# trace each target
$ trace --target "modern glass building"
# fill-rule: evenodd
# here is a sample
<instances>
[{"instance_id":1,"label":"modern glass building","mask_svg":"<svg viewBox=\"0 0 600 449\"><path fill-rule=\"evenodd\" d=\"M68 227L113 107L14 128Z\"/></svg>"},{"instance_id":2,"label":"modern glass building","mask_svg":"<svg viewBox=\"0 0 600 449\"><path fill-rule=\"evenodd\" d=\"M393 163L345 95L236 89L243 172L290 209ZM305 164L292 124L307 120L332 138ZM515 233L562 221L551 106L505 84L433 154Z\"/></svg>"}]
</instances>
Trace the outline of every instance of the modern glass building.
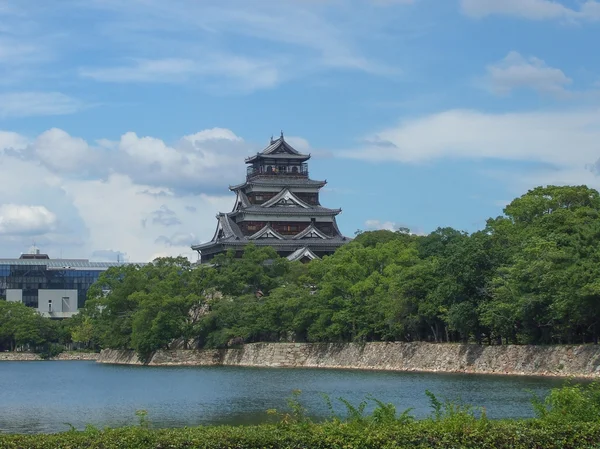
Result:
<instances>
[{"instance_id":1,"label":"modern glass building","mask_svg":"<svg viewBox=\"0 0 600 449\"><path fill-rule=\"evenodd\" d=\"M37 309L42 315L53 318L66 318L75 314L85 303L88 289L98 278L101 273L111 267L124 264L116 262L91 262L85 259L50 259L48 255L41 254L39 250L35 249L27 254L23 254L17 259L0 259L0 298L9 301L23 302L27 306Z\"/></svg>"}]
</instances>

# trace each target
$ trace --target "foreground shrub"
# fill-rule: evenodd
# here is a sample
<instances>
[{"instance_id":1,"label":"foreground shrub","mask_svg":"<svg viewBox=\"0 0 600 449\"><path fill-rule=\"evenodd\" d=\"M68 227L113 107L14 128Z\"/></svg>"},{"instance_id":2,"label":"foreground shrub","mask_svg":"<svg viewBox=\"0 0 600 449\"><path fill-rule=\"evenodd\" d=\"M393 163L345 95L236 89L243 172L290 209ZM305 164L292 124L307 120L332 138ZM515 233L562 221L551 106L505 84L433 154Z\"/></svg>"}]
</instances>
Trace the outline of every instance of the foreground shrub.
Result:
<instances>
[{"instance_id":1,"label":"foreground shrub","mask_svg":"<svg viewBox=\"0 0 600 449\"><path fill-rule=\"evenodd\" d=\"M168 449L211 448L267 448L276 449L299 448L442 448L501 448L512 449L549 448L585 448L598 447L600 440L600 423L583 423L567 425L549 425L535 420L516 422L504 421L490 422L485 430L467 427L450 432L440 423L428 420L414 423L376 426L336 422L306 425L295 424L283 427L277 425L245 426L232 427L223 426L154 430L141 427L104 430L74 431L51 435L0 435L0 449L28 448L33 449L69 448L114 449L128 448L132 449L153 448Z\"/></svg>"},{"instance_id":2,"label":"foreground shrub","mask_svg":"<svg viewBox=\"0 0 600 449\"><path fill-rule=\"evenodd\" d=\"M544 421L553 422L600 422L600 382L596 381L588 385L574 384L568 384L560 388L556 388L551 390L544 400L533 397L532 401L535 413L538 418Z\"/></svg>"},{"instance_id":3,"label":"foreground shrub","mask_svg":"<svg viewBox=\"0 0 600 449\"><path fill-rule=\"evenodd\" d=\"M67 449L90 448L94 449L149 448L161 449L222 448L248 449L253 448L285 449L314 448L326 449L331 448L349 449L370 448L478 448L521 449L538 448L551 449L600 448L600 387L597 382L586 386L569 384L561 388L553 389L543 401L536 398L533 403L538 418L526 420L488 420L484 410L449 400L440 401L435 395L427 391L432 410L431 417L416 422L408 410L398 415L394 406L370 397L355 406L343 398L338 398L346 408L346 416L337 416L328 396L324 396L332 415L328 421L316 424L309 418L307 410L300 402L300 391L296 389L288 400L288 412L269 411L280 419L278 423L253 426L213 426L173 429L151 429L145 409L137 412L139 427L100 430L90 425L83 432L72 429L68 432L51 435L0 435L0 449L49 449L60 448ZM375 407L370 414L365 413L368 401L374 402Z\"/></svg>"}]
</instances>

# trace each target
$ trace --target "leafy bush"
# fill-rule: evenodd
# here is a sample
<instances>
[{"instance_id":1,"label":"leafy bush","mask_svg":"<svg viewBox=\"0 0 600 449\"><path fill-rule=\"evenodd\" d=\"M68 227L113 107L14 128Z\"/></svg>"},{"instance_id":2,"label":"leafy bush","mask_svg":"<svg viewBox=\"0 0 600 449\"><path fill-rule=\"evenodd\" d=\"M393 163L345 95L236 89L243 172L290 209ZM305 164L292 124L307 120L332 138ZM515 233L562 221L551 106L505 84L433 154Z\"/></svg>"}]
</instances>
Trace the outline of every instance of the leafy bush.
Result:
<instances>
[{"instance_id":1,"label":"leafy bush","mask_svg":"<svg viewBox=\"0 0 600 449\"><path fill-rule=\"evenodd\" d=\"M479 408L457 401L452 401L446 398L443 403L430 391L426 389L426 395L428 396L432 410L432 415L430 419L439 424L449 431L458 431L465 428L483 430L488 426L489 422L484 408ZM478 409L481 415L477 419L476 412Z\"/></svg>"},{"instance_id":2,"label":"leafy bush","mask_svg":"<svg viewBox=\"0 0 600 449\"><path fill-rule=\"evenodd\" d=\"M396 424L392 425L366 426L340 422L329 422L321 424L280 426L272 425L228 427L222 426L156 430L137 427L76 432L72 431L50 435L0 435L0 447L4 449L27 448L31 449L70 448L113 449L122 448L135 449L150 448L173 449L196 448L263 448L279 449L290 448L419 448L487 448L516 449L543 448L548 449L597 447L600 436L600 423L580 423L569 425L549 425L534 421L492 421L485 431L474 429L450 432L439 422L427 420L404 425Z\"/></svg>"},{"instance_id":3,"label":"leafy bush","mask_svg":"<svg viewBox=\"0 0 600 449\"><path fill-rule=\"evenodd\" d=\"M43 349L39 354L42 359L47 360L55 357L64 352L65 348L63 345L58 344L54 343L50 343L50 344L45 345Z\"/></svg>"},{"instance_id":4,"label":"leafy bush","mask_svg":"<svg viewBox=\"0 0 600 449\"><path fill-rule=\"evenodd\" d=\"M534 396L532 400L533 405L536 416L543 421L564 423L577 422L600 422L600 382L597 381L587 385L575 384L569 383L561 388L552 389L546 398L542 400Z\"/></svg>"},{"instance_id":5,"label":"leafy bush","mask_svg":"<svg viewBox=\"0 0 600 449\"><path fill-rule=\"evenodd\" d=\"M596 383L586 386L568 385L552 391L545 401L534 400L538 419L518 420L488 420L483 412L478 418L473 407L448 400L440 401L432 392L427 392L432 408L431 418L415 422L407 411L397 416L394 406L369 397L356 406L340 398L346 407L347 416L345 421L335 414L330 399L325 397L332 413L331 419L322 423L314 423L307 416L307 410L299 403L300 391L296 389L288 402L290 413L280 414L281 423L252 426L213 426L173 429L150 429L146 411L138 410L139 427L100 430L90 425L83 431L70 430L61 434L45 435L0 435L0 449L27 448L31 449L78 448L106 449L127 448L135 449L248 448L290 449L295 448L342 448L347 449L370 448L481 448L516 449L534 448L557 449L598 448L600 440L599 400L600 386ZM370 415L365 412L369 399L377 405Z\"/></svg>"}]
</instances>

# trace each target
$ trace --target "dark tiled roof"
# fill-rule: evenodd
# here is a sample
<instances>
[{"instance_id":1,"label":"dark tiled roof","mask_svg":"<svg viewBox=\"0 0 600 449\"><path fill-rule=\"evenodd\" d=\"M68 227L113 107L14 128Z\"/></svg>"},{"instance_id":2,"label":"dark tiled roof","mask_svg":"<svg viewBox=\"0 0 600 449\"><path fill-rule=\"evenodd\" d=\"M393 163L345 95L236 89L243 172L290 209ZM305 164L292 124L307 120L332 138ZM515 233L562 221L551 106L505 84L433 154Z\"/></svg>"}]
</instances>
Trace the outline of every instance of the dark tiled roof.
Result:
<instances>
[{"instance_id":1,"label":"dark tiled roof","mask_svg":"<svg viewBox=\"0 0 600 449\"><path fill-rule=\"evenodd\" d=\"M288 200L300 207L305 208L310 208L311 206L304 201L299 198L292 192L288 188L284 188L276 195L272 198L265 202L260 206L265 207L270 207L274 205L283 200Z\"/></svg>"},{"instance_id":2,"label":"dark tiled roof","mask_svg":"<svg viewBox=\"0 0 600 449\"><path fill-rule=\"evenodd\" d=\"M319 206L313 206L309 208L281 206L266 207L262 207L258 205L254 205L249 207L241 209L231 214L240 214L244 213L249 214L280 215L288 215L307 216L314 215L319 216L336 215L341 213L341 209L330 209Z\"/></svg>"},{"instance_id":3,"label":"dark tiled roof","mask_svg":"<svg viewBox=\"0 0 600 449\"><path fill-rule=\"evenodd\" d=\"M261 177L257 177L238 185L230 185L229 189L233 191L246 187L250 185L263 186L283 188L288 187L322 187L327 184L327 181L314 180L306 178L297 177L289 177L267 176Z\"/></svg>"},{"instance_id":4,"label":"dark tiled roof","mask_svg":"<svg viewBox=\"0 0 600 449\"><path fill-rule=\"evenodd\" d=\"M311 248L303 247L298 249L288 256L287 257L288 260L293 261L298 261L305 257L307 257L312 260L318 258L310 249Z\"/></svg>"},{"instance_id":5,"label":"dark tiled roof","mask_svg":"<svg viewBox=\"0 0 600 449\"><path fill-rule=\"evenodd\" d=\"M295 155L299 155L304 156L295 149L287 142L285 140L282 135L281 137L271 142L271 144L260 153L264 155L269 155L275 153L279 148L283 147L285 151Z\"/></svg>"},{"instance_id":6,"label":"dark tiled roof","mask_svg":"<svg viewBox=\"0 0 600 449\"><path fill-rule=\"evenodd\" d=\"M315 248L337 248L349 242L351 240L344 237L335 237L326 240L318 238L307 238L298 240L288 239L283 240L275 239L263 239L251 240L245 239L233 240L227 239L209 242L193 246L192 247L193 250L199 250L208 249L215 246L236 247L241 247L246 246L249 242L259 246L270 246L276 249L280 248L288 250L295 250L302 247Z\"/></svg>"},{"instance_id":7,"label":"dark tiled roof","mask_svg":"<svg viewBox=\"0 0 600 449\"><path fill-rule=\"evenodd\" d=\"M285 141L283 135L281 137L273 141L263 150L255 155L246 158L245 162L249 163L261 158L287 159L306 160L310 159L310 155L302 154L292 147L289 143Z\"/></svg>"}]
</instances>

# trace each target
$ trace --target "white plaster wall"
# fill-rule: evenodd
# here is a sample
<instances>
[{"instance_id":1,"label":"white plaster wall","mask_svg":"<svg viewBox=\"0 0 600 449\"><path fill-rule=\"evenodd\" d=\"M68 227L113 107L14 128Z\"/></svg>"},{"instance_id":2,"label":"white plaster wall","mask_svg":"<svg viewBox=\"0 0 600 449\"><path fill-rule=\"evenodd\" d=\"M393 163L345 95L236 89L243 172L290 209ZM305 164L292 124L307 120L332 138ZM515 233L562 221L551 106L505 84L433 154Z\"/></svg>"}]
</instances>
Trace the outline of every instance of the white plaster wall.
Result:
<instances>
[{"instance_id":1,"label":"white plaster wall","mask_svg":"<svg viewBox=\"0 0 600 449\"><path fill-rule=\"evenodd\" d=\"M10 302L22 302L22 289L7 289L6 292L6 300Z\"/></svg>"},{"instance_id":2,"label":"white plaster wall","mask_svg":"<svg viewBox=\"0 0 600 449\"><path fill-rule=\"evenodd\" d=\"M74 290L57 289L59 290L49 289L40 289L38 292L38 311L43 312L50 312L49 307L49 300L52 300L52 312L77 312L77 305L78 291L73 289ZM62 299L64 297L70 298L68 300L68 304L65 304Z\"/></svg>"}]
</instances>

